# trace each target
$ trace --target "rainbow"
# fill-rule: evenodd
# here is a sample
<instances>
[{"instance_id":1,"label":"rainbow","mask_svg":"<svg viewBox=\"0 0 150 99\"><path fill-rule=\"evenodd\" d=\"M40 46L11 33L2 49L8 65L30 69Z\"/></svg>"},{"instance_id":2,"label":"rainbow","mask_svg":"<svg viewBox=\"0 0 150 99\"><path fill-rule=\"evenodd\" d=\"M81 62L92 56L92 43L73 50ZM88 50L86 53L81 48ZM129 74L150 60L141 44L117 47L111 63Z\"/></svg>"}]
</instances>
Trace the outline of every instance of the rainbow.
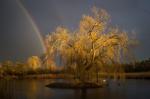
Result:
<instances>
[{"instance_id":1,"label":"rainbow","mask_svg":"<svg viewBox=\"0 0 150 99\"><path fill-rule=\"evenodd\" d=\"M33 20L31 16L27 10L20 1L21 0L16 0L17 3L23 12L26 16L28 20L33 28L33 29L35 32L37 36L40 41L42 48L42 49L45 54L46 50L44 43L43 38L41 35L40 31L37 26Z\"/></svg>"}]
</instances>

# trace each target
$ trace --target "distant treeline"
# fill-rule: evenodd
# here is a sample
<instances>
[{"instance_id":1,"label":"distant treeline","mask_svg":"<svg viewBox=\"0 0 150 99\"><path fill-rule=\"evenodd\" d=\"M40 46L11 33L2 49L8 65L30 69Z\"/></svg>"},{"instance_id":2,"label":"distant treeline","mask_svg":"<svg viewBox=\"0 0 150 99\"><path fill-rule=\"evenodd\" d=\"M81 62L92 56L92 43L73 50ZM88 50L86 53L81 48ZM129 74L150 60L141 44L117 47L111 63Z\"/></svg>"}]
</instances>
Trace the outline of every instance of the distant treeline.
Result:
<instances>
[{"instance_id":1,"label":"distant treeline","mask_svg":"<svg viewBox=\"0 0 150 99\"><path fill-rule=\"evenodd\" d=\"M19 75L21 76L26 75L30 74L28 75L37 74L54 74L61 73L64 71L56 70L52 70L52 68L39 68L35 69L30 67L29 65L28 67L28 64L20 62L13 63L12 61L4 61L6 62L2 62L0 66L0 78L8 75ZM124 71L127 73L140 72L150 72L150 58L146 60L140 61L133 63L123 64Z\"/></svg>"},{"instance_id":2,"label":"distant treeline","mask_svg":"<svg viewBox=\"0 0 150 99\"><path fill-rule=\"evenodd\" d=\"M124 68L125 72L146 72L150 71L150 57L149 59L140 61L134 63L124 64Z\"/></svg>"},{"instance_id":3,"label":"distant treeline","mask_svg":"<svg viewBox=\"0 0 150 99\"><path fill-rule=\"evenodd\" d=\"M27 75L42 74L56 74L60 72L61 71L57 70L56 69L52 64L46 65L42 64L40 60L41 59L38 59L34 57L30 57L27 62L21 62L17 61L15 62L11 61L7 60L9 61L4 61L0 63L0 78L6 77L9 76L19 76L21 77Z\"/></svg>"}]
</instances>

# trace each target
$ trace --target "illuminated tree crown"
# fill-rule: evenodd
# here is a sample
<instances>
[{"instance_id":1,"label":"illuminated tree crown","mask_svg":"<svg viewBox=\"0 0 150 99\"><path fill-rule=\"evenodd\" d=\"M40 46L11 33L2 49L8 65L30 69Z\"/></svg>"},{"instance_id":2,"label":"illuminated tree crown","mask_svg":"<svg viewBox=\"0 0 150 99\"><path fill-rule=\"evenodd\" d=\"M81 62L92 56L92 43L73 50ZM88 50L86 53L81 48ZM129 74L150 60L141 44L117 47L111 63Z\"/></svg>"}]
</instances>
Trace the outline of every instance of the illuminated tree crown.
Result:
<instances>
[{"instance_id":1,"label":"illuminated tree crown","mask_svg":"<svg viewBox=\"0 0 150 99\"><path fill-rule=\"evenodd\" d=\"M129 47L128 47L130 42L128 41L130 41L126 33L127 32L123 32L117 28L113 28L109 26L110 17L108 13L104 10L100 10L96 8L92 8L92 14L91 16L85 15L83 15L79 25L79 28L75 31L71 32L69 29L62 27L57 27L55 32L49 34L46 38L46 44L48 53L47 54L51 56L54 56L55 54L60 55L63 65L74 72L82 78L82 77L86 72L95 71L99 72L99 71L103 72L108 71L111 67L112 66L117 67L116 65L114 66L114 64L120 64L121 60L122 59L127 55Z\"/></svg>"}]
</instances>

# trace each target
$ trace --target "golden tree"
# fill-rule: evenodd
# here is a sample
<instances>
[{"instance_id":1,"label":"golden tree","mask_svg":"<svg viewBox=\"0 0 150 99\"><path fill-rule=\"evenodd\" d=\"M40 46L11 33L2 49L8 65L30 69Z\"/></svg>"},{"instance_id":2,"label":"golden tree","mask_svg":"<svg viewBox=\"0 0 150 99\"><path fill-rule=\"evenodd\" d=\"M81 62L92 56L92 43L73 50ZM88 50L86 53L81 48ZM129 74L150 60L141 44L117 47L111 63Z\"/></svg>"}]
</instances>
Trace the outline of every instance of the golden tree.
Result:
<instances>
[{"instance_id":1,"label":"golden tree","mask_svg":"<svg viewBox=\"0 0 150 99\"><path fill-rule=\"evenodd\" d=\"M38 56L32 56L28 58L27 63L30 68L34 70L40 68L41 64L41 60L40 59Z\"/></svg>"},{"instance_id":2,"label":"golden tree","mask_svg":"<svg viewBox=\"0 0 150 99\"><path fill-rule=\"evenodd\" d=\"M50 46L49 50L51 55L59 54L62 60L63 65L68 69L69 69L70 73L74 74L80 81L86 81L90 77L86 75L94 74L95 72L96 76L98 82L98 78L99 72L108 72L112 71L115 73L123 72L123 70L121 67L121 59L123 59L127 54L129 50L130 40L127 35L127 33L122 31L117 28L112 27L109 25L110 17L108 13L104 10L100 10L96 8L93 8L92 12L93 12L91 16L85 15L84 14L82 18L79 25L79 29L75 31L71 32L67 28L61 27L56 28L55 32L51 33L47 36L48 46ZM92 79L94 78L93 76Z\"/></svg>"}]
</instances>

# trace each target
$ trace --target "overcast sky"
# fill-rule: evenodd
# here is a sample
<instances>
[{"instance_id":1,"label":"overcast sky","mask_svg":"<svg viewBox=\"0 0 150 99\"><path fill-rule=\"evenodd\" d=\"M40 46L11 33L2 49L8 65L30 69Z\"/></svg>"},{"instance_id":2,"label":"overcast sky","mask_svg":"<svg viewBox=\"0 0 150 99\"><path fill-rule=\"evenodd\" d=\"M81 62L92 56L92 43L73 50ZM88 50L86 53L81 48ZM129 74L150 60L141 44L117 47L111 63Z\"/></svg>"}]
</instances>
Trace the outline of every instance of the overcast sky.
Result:
<instances>
[{"instance_id":1,"label":"overcast sky","mask_svg":"<svg viewBox=\"0 0 150 99\"><path fill-rule=\"evenodd\" d=\"M82 14L89 14L90 12L90 8L94 6L101 8L106 9L111 16L111 23L115 26L117 26L126 31L130 34L133 30L136 34L136 36L140 43L136 51L136 55L138 59L142 59L149 58L150 56L150 4L150 0L20 0L22 4L26 9L30 15L40 31L43 36L49 33L50 32L54 31L57 26L62 25L67 27L71 29L76 29L81 18ZM17 60L23 60L30 56L35 55L41 55L42 53L40 41L37 36L27 17L20 7L16 1L17 0L0 0L0 56L0 60L10 60L8 59Z\"/></svg>"}]
</instances>

